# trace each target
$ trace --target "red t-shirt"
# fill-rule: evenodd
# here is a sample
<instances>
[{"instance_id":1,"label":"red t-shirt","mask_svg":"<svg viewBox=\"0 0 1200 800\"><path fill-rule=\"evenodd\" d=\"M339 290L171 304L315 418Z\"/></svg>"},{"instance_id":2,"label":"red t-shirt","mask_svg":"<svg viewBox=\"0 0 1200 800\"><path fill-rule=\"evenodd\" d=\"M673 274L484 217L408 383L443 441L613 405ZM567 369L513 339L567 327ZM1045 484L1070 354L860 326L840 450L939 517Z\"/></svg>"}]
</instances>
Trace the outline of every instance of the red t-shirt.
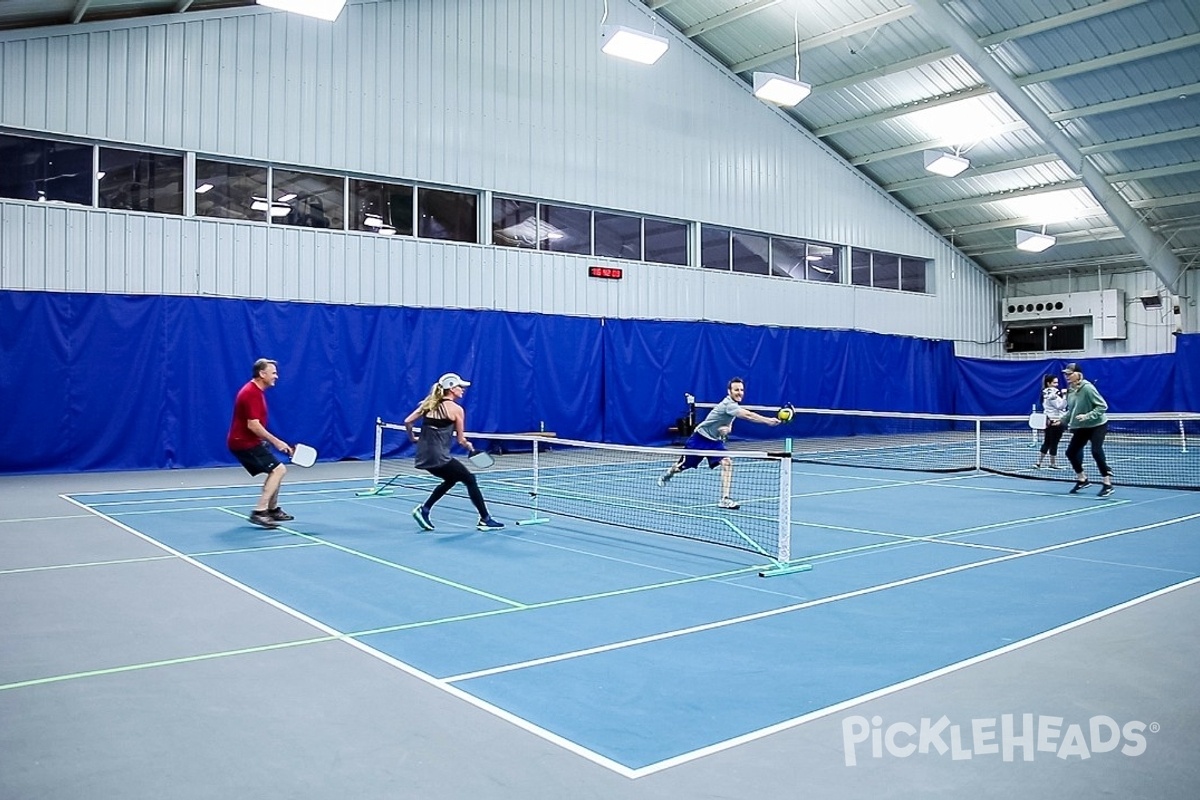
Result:
<instances>
[{"instance_id":1,"label":"red t-shirt","mask_svg":"<svg viewBox=\"0 0 1200 800\"><path fill-rule=\"evenodd\" d=\"M232 421L227 440L227 444L230 450L245 450L259 445L263 440L249 430L247 420L256 419L265 427L268 423L265 393L252 379L244 385L237 393L234 404Z\"/></svg>"}]
</instances>

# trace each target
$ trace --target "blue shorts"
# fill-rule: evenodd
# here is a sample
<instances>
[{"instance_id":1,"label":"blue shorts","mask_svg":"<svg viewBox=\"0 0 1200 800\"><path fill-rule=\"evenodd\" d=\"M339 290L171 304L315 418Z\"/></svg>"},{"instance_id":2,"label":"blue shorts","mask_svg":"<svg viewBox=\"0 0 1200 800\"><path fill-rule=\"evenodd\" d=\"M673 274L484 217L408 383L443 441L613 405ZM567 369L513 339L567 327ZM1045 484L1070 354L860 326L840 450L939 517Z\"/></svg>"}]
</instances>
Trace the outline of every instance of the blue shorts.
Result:
<instances>
[{"instance_id":1,"label":"blue shorts","mask_svg":"<svg viewBox=\"0 0 1200 800\"><path fill-rule=\"evenodd\" d=\"M684 448L690 450L725 451L726 447L723 441L710 439L698 433L694 432L685 443ZM681 471L697 467L702 461L707 460L709 469L716 468L725 457L716 455L707 456L688 454L680 458L679 467Z\"/></svg>"},{"instance_id":2,"label":"blue shorts","mask_svg":"<svg viewBox=\"0 0 1200 800\"><path fill-rule=\"evenodd\" d=\"M252 477L258 474L268 474L274 471L281 463L271 450L267 447L266 443L260 443L259 445L248 449L231 451Z\"/></svg>"}]
</instances>

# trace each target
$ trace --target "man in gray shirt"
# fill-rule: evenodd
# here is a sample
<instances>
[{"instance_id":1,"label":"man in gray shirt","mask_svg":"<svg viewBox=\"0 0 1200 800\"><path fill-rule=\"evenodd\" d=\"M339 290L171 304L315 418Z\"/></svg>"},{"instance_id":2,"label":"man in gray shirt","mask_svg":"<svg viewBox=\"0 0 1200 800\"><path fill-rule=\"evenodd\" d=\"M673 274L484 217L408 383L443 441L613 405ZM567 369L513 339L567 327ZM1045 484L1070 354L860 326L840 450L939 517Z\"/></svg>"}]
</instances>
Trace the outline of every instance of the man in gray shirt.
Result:
<instances>
[{"instance_id":1,"label":"man in gray shirt","mask_svg":"<svg viewBox=\"0 0 1200 800\"><path fill-rule=\"evenodd\" d=\"M725 442L732 430L734 420L738 418L773 426L780 424L780 419L760 415L740 405L745 393L744 381L736 376L728 382L726 397L712 409L691 435L685 444L685 449L720 452L726 450ZM703 460L707 460L710 470L720 464L722 494L718 504L720 508L734 510L741 506L731 498L733 467L731 458L714 455L687 454L683 456L659 478L658 484L663 487L678 473L698 466Z\"/></svg>"}]
</instances>

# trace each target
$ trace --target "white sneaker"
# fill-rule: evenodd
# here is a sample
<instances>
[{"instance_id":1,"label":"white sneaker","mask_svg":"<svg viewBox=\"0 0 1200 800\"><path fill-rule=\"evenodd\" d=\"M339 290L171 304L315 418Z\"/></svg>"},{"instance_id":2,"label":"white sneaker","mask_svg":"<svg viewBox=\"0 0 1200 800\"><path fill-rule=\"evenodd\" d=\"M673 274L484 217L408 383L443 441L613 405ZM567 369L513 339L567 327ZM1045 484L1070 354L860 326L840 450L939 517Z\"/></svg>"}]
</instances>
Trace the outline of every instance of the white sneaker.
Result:
<instances>
[{"instance_id":1,"label":"white sneaker","mask_svg":"<svg viewBox=\"0 0 1200 800\"><path fill-rule=\"evenodd\" d=\"M670 480L674 473L670 471L668 471L658 478L657 484L661 487L665 487Z\"/></svg>"},{"instance_id":2,"label":"white sneaker","mask_svg":"<svg viewBox=\"0 0 1200 800\"><path fill-rule=\"evenodd\" d=\"M724 497L719 501L718 506L723 509L736 510L740 508L740 504L728 497Z\"/></svg>"},{"instance_id":3,"label":"white sneaker","mask_svg":"<svg viewBox=\"0 0 1200 800\"><path fill-rule=\"evenodd\" d=\"M1058 465L1052 464L1048 467L1053 470L1060 470L1064 468Z\"/></svg>"}]
</instances>

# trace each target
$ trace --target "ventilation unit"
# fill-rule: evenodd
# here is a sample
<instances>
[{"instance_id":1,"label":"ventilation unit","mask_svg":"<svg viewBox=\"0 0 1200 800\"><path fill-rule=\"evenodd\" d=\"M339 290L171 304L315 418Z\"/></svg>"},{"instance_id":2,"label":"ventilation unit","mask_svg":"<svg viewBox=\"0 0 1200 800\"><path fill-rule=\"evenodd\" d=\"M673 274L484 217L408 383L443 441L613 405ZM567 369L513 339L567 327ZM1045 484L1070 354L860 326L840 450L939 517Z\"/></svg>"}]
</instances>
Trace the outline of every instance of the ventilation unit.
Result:
<instances>
[{"instance_id":1,"label":"ventilation unit","mask_svg":"<svg viewBox=\"0 0 1200 800\"><path fill-rule=\"evenodd\" d=\"M1002 321L1006 323L1041 322L1053 322L1090 316L1093 323L1093 338L1101 340L1126 338L1125 292L1115 289L1088 292L1081 292L1003 299Z\"/></svg>"}]
</instances>

